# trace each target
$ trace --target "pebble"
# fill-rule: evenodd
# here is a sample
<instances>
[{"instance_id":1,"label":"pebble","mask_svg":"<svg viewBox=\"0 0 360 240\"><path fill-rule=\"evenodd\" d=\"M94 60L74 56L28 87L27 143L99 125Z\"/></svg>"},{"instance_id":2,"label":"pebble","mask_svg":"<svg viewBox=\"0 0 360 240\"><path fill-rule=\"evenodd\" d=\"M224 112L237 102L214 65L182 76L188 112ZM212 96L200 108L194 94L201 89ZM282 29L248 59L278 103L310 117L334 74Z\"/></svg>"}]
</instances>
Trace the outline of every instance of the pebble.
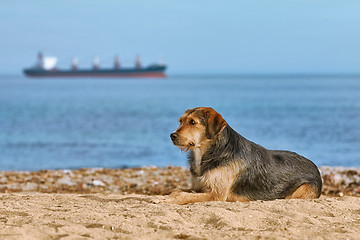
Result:
<instances>
[{"instance_id":1,"label":"pebble","mask_svg":"<svg viewBox=\"0 0 360 240\"><path fill-rule=\"evenodd\" d=\"M105 183L100 180L93 180L92 183L92 185L97 186L105 186Z\"/></svg>"}]
</instances>

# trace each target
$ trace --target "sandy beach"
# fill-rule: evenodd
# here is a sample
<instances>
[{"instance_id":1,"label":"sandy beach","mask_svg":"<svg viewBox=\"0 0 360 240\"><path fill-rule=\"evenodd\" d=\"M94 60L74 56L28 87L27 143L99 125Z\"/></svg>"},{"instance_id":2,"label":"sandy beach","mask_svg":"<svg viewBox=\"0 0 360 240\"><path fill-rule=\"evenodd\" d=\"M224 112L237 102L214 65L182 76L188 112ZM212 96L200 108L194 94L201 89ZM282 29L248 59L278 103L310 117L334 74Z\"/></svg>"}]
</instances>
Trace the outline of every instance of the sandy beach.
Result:
<instances>
[{"instance_id":1,"label":"sandy beach","mask_svg":"<svg viewBox=\"0 0 360 240\"><path fill-rule=\"evenodd\" d=\"M180 206L155 202L165 197L159 196L148 196L133 194L126 195L112 194L55 194L22 193L18 194L0 194L1 205L0 216L0 239L358 239L360 232L360 197L324 197L314 200L292 200L258 201L247 203L209 202Z\"/></svg>"},{"instance_id":2,"label":"sandy beach","mask_svg":"<svg viewBox=\"0 0 360 240\"><path fill-rule=\"evenodd\" d=\"M312 200L291 200L257 201L245 203L211 202L191 204L182 206L162 203L168 193L178 186L186 186L188 173L185 168L177 167L160 168L149 167L132 169L94 169L43 171L35 172L0 172L0 239L358 239L360 235L360 224L359 169L352 169L321 167L324 183L323 197Z\"/></svg>"}]
</instances>

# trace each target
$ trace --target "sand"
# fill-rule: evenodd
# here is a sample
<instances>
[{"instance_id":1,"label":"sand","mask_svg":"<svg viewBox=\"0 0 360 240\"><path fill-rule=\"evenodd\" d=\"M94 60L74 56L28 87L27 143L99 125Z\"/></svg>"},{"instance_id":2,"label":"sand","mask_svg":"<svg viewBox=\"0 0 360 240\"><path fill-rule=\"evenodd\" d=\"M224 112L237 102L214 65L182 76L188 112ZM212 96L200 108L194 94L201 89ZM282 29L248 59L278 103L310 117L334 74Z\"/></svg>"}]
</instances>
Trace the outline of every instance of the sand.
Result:
<instances>
[{"instance_id":1,"label":"sand","mask_svg":"<svg viewBox=\"0 0 360 240\"><path fill-rule=\"evenodd\" d=\"M360 239L360 168L340 168L320 167L324 184L321 199L307 200L291 200L255 201L246 203L210 202L191 204L180 206L162 202L175 187L187 187L189 173L186 168L176 167L159 168L155 167L146 167L142 168L118 169L43 170L35 172L0 172L0 240L17 239Z\"/></svg>"},{"instance_id":2,"label":"sand","mask_svg":"<svg viewBox=\"0 0 360 240\"><path fill-rule=\"evenodd\" d=\"M319 199L311 200L291 200L257 201L245 203L210 202L191 204L182 206L157 202L165 198L164 196L148 196L136 194L121 195L117 194L57 194L35 193L15 193L10 194L0 194L0 239L166 239L360 239L360 197L331 197L323 196Z\"/></svg>"}]
</instances>

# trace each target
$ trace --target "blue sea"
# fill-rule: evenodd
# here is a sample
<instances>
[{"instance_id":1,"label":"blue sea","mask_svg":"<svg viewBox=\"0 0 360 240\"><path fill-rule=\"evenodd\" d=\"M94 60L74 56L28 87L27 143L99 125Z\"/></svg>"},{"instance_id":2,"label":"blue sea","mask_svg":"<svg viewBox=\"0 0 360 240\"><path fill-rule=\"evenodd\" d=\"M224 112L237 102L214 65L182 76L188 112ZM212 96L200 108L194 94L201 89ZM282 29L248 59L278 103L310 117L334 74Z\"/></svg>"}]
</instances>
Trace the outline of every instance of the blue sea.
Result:
<instances>
[{"instance_id":1,"label":"blue sea","mask_svg":"<svg viewBox=\"0 0 360 240\"><path fill-rule=\"evenodd\" d=\"M294 151L314 161L317 165L344 166L360 166L360 78L353 77L265 76L260 77L229 75L171 75L166 79L30 79L21 76L0 76L0 170L74 169L95 167L114 168L155 165L156 166L187 166L186 155L172 145L169 136L178 126L177 120L186 109L201 106L209 106L221 113L230 126L246 138L270 149L280 149Z\"/></svg>"}]
</instances>

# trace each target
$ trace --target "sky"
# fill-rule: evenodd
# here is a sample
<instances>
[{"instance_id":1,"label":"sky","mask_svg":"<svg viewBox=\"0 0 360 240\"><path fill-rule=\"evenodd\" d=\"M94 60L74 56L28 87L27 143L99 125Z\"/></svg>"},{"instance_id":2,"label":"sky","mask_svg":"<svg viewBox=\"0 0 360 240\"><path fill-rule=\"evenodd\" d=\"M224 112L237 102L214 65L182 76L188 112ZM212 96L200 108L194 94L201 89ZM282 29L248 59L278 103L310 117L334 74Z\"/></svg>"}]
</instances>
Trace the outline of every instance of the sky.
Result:
<instances>
[{"instance_id":1,"label":"sky","mask_svg":"<svg viewBox=\"0 0 360 240\"><path fill-rule=\"evenodd\" d=\"M200 0L195 1L147 0L76 0L72 1L42 0L1 0L0 7L0 74L21 74L22 68L31 66L35 63L37 53L41 51L58 58L58 68L69 68L72 56L77 56L80 68L90 67L94 56L99 56L101 67L111 67L115 55L119 55L123 66L133 66L136 56L140 54L144 65L160 61L167 63L169 74L231 74L254 73L360 73L360 0L337 1L331 0L230 0L222 1Z\"/></svg>"}]
</instances>

